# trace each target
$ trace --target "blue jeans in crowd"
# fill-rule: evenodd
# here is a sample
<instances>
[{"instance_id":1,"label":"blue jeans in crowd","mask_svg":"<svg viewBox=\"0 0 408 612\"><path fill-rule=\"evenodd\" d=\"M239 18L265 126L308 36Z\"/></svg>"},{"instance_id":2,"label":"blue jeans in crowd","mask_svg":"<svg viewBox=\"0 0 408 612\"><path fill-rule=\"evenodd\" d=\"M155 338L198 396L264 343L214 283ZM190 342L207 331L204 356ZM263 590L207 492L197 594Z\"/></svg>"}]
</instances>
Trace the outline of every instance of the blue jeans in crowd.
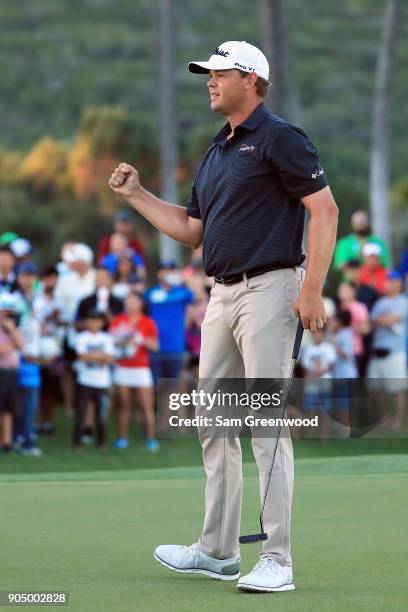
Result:
<instances>
[{"instance_id":1,"label":"blue jeans in crowd","mask_svg":"<svg viewBox=\"0 0 408 612\"><path fill-rule=\"evenodd\" d=\"M40 388L30 387L20 387L20 413L17 419L17 438L21 441L23 449L30 449L36 446L37 437L34 426L35 420L39 405Z\"/></svg>"}]
</instances>

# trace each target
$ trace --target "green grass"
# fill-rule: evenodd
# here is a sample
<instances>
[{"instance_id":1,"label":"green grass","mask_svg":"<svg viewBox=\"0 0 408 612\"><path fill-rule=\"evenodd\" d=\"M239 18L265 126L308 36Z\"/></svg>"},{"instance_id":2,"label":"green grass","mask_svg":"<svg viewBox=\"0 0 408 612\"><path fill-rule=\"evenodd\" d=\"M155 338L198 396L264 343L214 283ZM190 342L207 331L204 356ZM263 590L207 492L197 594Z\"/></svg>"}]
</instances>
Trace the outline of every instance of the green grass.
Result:
<instances>
[{"instance_id":1,"label":"green grass","mask_svg":"<svg viewBox=\"0 0 408 612\"><path fill-rule=\"evenodd\" d=\"M116 416L111 415L108 430L109 437L107 450L103 452L97 450L93 447L84 447L80 454L75 454L71 449L71 438L72 420L66 417L62 410L58 409L56 413L57 433L53 436L40 436L39 444L44 452L43 458L24 457L16 453L8 455L0 455L0 473L28 473L93 471L128 470L169 467L200 466L202 462L200 446L196 438L186 438L174 440L165 439L161 441L161 448L158 454L152 455L147 452L142 442L140 430L132 423L130 430L130 448L120 451L116 450L113 445L116 429ZM316 439L294 441L295 457L300 459L314 457L327 457L353 455L408 453L408 438L396 438L384 439L372 438L350 439L332 439L324 443ZM249 439L242 439L244 462L254 461Z\"/></svg>"},{"instance_id":2,"label":"green grass","mask_svg":"<svg viewBox=\"0 0 408 612\"><path fill-rule=\"evenodd\" d=\"M152 550L160 543L192 543L198 536L202 522L204 474L201 467L133 470L66 472L62 474L0 474L2 520L0 526L0 589L66 590L70 592L70 611L167 611L214 610L237 611L278 609L284 611L406 611L407 526L406 522L408 457L404 455L373 455L368 456L297 460L293 521L293 553L297 591L291 593L254 595L238 593L234 583L214 581L205 577L173 574L152 560ZM257 478L254 464L245 465L245 491L242 532L253 532L257 527ZM242 571L246 572L256 560L258 546L242 547Z\"/></svg>"}]
</instances>

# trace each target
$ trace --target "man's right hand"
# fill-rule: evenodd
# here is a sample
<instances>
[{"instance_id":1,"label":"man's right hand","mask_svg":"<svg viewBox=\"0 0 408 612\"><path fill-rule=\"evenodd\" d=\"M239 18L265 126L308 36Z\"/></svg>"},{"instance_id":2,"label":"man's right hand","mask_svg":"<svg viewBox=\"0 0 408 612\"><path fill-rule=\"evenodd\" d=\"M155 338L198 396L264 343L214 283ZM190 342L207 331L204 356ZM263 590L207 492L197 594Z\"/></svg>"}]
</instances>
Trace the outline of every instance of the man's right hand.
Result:
<instances>
[{"instance_id":1,"label":"man's right hand","mask_svg":"<svg viewBox=\"0 0 408 612\"><path fill-rule=\"evenodd\" d=\"M123 197L126 198L136 194L141 187L138 171L130 165L122 162L114 171L109 181L109 185L112 190Z\"/></svg>"}]
</instances>

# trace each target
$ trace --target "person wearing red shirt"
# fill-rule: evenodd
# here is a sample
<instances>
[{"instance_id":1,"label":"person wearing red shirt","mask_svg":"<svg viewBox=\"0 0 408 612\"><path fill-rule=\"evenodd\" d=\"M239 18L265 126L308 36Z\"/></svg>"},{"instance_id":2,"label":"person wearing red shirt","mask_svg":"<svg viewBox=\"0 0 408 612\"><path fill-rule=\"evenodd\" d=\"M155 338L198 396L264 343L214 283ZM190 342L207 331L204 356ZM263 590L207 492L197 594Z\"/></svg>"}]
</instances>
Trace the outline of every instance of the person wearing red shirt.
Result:
<instances>
[{"instance_id":1,"label":"person wearing red shirt","mask_svg":"<svg viewBox=\"0 0 408 612\"><path fill-rule=\"evenodd\" d=\"M385 288L385 283L387 275L387 269L382 265L380 260L381 248L378 244L373 243L369 243L364 246L362 253L364 257L364 263L361 268L360 277L360 282L362 286L368 286L374 289L380 294L384 294Z\"/></svg>"},{"instance_id":2,"label":"person wearing red shirt","mask_svg":"<svg viewBox=\"0 0 408 612\"><path fill-rule=\"evenodd\" d=\"M126 210L119 210L114 217L114 226L113 233L120 233L127 237L129 248L136 253L144 257L144 249L137 235L133 231L133 226L131 214ZM101 261L104 257L110 253L110 241L111 235L107 236L106 235L101 238L98 249L97 262Z\"/></svg>"},{"instance_id":3,"label":"person wearing red shirt","mask_svg":"<svg viewBox=\"0 0 408 612\"><path fill-rule=\"evenodd\" d=\"M128 447L128 427L132 404L132 391L137 391L138 401L141 408L147 437L146 446L149 451L157 451L159 446L155 436L154 400L153 389L153 379L149 364L149 356L148 351L158 351L158 332L155 322L143 313L144 305L143 295L135 292L130 292L125 301L125 312L117 316L113 319L109 330L114 339L116 351L116 365L114 375L114 382L117 386L119 395L119 437L115 444L117 448L122 449Z\"/></svg>"}]
</instances>

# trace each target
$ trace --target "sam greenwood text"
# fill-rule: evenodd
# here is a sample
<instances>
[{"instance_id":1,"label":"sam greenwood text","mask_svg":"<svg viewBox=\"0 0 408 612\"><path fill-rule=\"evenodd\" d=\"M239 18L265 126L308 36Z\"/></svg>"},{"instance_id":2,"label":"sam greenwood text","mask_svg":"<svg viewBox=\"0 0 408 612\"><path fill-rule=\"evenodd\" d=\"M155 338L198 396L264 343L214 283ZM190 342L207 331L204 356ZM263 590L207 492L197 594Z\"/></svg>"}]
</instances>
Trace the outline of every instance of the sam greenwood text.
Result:
<instances>
[{"instance_id":1,"label":"sam greenwood text","mask_svg":"<svg viewBox=\"0 0 408 612\"><path fill-rule=\"evenodd\" d=\"M297 418L266 418L256 417L252 415L248 415L243 418L227 418L220 416L213 417L205 416L199 416L192 418L184 418L173 415L169 417L169 426L178 427L182 426L187 427L241 427L245 425L251 427L258 427L307 426L318 427L318 415L307 419Z\"/></svg>"}]
</instances>

